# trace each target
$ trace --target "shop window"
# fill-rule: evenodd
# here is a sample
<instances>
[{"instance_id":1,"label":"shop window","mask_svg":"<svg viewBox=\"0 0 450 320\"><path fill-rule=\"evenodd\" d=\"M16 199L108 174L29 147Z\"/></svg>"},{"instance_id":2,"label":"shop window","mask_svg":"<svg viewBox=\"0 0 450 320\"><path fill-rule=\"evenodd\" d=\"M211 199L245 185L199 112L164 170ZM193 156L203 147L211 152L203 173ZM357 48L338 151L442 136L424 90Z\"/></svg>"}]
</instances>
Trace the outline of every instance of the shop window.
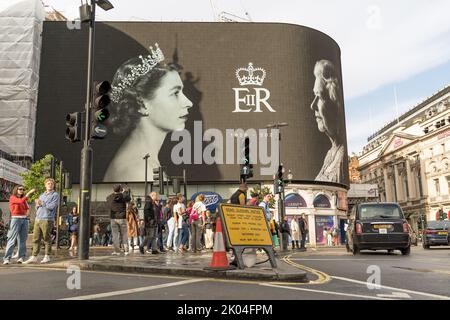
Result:
<instances>
[{"instance_id":1,"label":"shop window","mask_svg":"<svg viewBox=\"0 0 450 320\"><path fill-rule=\"evenodd\" d=\"M331 204L330 201L326 195L321 194L317 196L316 196L313 202L313 206L316 208L331 208Z\"/></svg>"}]
</instances>

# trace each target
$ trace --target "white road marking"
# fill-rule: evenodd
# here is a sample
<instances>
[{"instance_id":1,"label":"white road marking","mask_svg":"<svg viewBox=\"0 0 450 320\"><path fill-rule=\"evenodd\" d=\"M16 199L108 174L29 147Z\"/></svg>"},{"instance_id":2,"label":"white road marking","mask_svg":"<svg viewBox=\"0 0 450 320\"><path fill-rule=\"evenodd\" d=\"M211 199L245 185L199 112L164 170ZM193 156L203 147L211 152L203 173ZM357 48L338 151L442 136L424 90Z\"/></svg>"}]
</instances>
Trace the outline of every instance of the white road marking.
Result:
<instances>
[{"instance_id":1,"label":"white road marking","mask_svg":"<svg viewBox=\"0 0 450 320\"><path fill-rule=\"evenodd\" d=\"M170 287L177 286L194 283L198 282L205 281L205 279L190 279L192 280L187 280L169 283L158 285L144 287L132 289L116 291L97 294L88 295L61 299L59 300L84 300L104 298L109 297L129 294L141 292L153 290Z\"/></svg>"},{"instance_id":2,"label":"white road marking","mask_svg":"<svg viewBox=\"0 0 450 320\"><path fill-rule=\"evenodd\" d=\"M331 258L291 258L288 260L301 261L394 261L391 259L374 259L376 258L370 259L343 259L339 258L335 259Z\"/></svg>"},{"instance_id":3,"label":"white road marking","mask_svg":"<svg viewBox=\"0 0 450 320\"><path fill-rule=\"evenodd\" d=\"M378 297L395 298L406 298L410 299L412 297L409 294L401 292L392 292L392 294L377 294Z\"/></svg>"},{"instance_id":4,"label":"white road marking","mask_svg":"<svg viewBox=\"0 0 450 320\"><path fill-rule=\"evenodd\" d=\"M362 295L345 293L339 292L329 291L310 289L294 287L282 286L270 284L265 284L261 283L260 285L262 286L266 286L280 288L294 290L319 293L334 295L338 295L352 297L362 298L366 299L383 300L392 300L394 299L379 297Z\"/></svg>"},{"instance_id":5,"label":"white road marking","mask_svg":"<svg viewBox=\"0 0 450 320\"><path fill-rule=\"evenodd\" d=\"M397 288L388 286L380 285L380 288L395 291L408 293L412 294L425 296L438 299L445 300L450 300L450 297L446 296L438 295L424 292L420 292L412 290ZM334 279L355 283L365 285L367 286L367 282L352 279L341 277L335 276L331 276L332 279Z\"/></svg>"}]
</instances>

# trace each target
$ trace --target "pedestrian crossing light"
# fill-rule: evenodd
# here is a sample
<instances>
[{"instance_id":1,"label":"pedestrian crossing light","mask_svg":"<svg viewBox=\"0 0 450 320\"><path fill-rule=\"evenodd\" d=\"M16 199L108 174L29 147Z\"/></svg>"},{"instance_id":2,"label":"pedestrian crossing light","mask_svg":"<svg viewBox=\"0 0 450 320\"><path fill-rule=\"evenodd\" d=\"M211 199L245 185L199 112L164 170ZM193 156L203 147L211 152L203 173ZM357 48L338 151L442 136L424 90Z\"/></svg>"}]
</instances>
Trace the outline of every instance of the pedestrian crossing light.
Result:
<instances>
[{"instance_id":1,"label":"pedestrian crossing light","mask_svg":"<svg viewBox=\"0 0 450 320\"><path fill-rule=\"evenodd\" d=\"M245 182L248 179L253 177L253 164L250 163L250 140L247 136L244 140L244 146L243 153L242 151L243 156L241 164L240 173L241 180Z\"/></svg>"},{"instance_id":2,"label":"pedestrian crossing light","mask_svg":"<svg viewBox=\"0 0 450 320\"><path fill-rule=\"evenodd\" d=\"M283 173L284 171L283 166L284 165L280 164L275 178L274 185L274 193L280 194L284 192L284 186Z\"/></svg>"},{"instance_id":3,"label":"pedestrian crossing light","mask_svg":"<svg viewBox=\"0 0 450 320\"><path fill-rule=\"evenodd\" d=\"M70 113L66 115L66 124L67 126L65 135L66 139L73 143L79 141L81 141L82 127L82 120L81 113L79 112L73 112L75 113Z\"/></svg>"},{"instance_id":4,"label":"pedestrian crossing light","mask_svg":"<svg viewBox=\"0 0 450 320\"><path fill-rule=\"evenodd\" d=\"M141 199L140 197L136 199L136 206L139 210L142 206L142 197Z\"/></svg>"},{"instance_id":5,"label":"pedestrian crossing light","mask_svg":"<svg viewBox=\"0 0 450 320\"><path fill-rule=\"evenodd\" d=\"M94 85L93 110L94 108L92 132L91 135L93 139L104 139L107 133L107 129L105 125L105 121L109 118L110 114L107 107L110 103L110 98L109 93L111 89L111 84L107 81L95 81Z\"/></svg>"},{"instance_id":6,"label":"pedestrian crossing light","mask_svg":"<svg viewBox=\"0 0 450 320\"><path fill-rule=\"evenodd\" d=\"M159 167L157 168L153 168L153 186L155 187L159 187L159 194L164 194L164 174L163 167Z\"/></svg>"}]
</instances>

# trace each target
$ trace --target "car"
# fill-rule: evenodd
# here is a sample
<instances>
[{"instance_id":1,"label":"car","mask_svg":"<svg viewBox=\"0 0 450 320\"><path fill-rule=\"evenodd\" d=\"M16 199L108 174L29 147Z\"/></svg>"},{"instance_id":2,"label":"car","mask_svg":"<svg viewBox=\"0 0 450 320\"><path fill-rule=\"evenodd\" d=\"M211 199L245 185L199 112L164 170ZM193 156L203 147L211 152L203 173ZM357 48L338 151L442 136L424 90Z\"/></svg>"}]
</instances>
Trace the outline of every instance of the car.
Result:
<instances>
[{"instance_id":1,"label":"car","mask_svg":"<svg viewBox=\"0 0 450 320\"><path fill-rule=\"evenodd\" d=\"M349 224L346 233L346 243L347 251L351 252L355 255L360 253L361 250L386 250L390 253L396 250L400 250L403 255L409 255L411 244L410 228L401 208L397 203L385 202L377 202L375 203L361 203L354 206L349 215Z\"/></svg>"},{"instance_id":2,"label":"car","mask_svg":"<svg viewBox=\"0 0 450 320\"><path fill-rule=\"evenodd\" d=\"M432 246L441 245L450 245L450 220L438 220L436 221L431 221L427 222L427 227L423 230L422 243L424 249L428 249Z\"/></svg>"}]
</instances>

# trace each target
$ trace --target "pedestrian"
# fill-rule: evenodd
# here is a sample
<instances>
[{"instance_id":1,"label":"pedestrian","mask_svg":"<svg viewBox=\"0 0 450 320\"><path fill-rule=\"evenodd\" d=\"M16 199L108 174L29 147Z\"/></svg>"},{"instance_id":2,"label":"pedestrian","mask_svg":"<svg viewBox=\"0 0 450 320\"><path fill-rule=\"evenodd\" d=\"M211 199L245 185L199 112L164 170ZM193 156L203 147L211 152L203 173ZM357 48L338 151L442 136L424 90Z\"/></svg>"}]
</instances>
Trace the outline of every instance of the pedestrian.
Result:
<instances>
[{"instance_id":1,"label":"pedestrian","mask_svg":"<svg viewBox=\"0 0 450 320\"><path fill-rule=\"evenodd\" d=\"M133 200L128 204L127 213L126 211L127 226L128 246L130 250L137 251L139 250L138 245L138 210Z\"/></svg>"},{"instance_id":2,"label":"pedestrian","mask_svg":"<svg viewBox=\"0 0 450 320\"><path fill-rule=\"evenodd\" d=\"M199 252L202 250L200 241L202 232L204 225L206 214L206 207L203 202L206 197L201 193L198 197L198 201L193 205L192 210L190 214L191 234L192 238L192 245L191 251L195 253L195 252Z\"/></svg>"},{"instance_id":3,"label":"pedestrian","mask_svg":"<svg viewBox=\"0 0 450 320\"><path fill-rule=\"evenodd\" d=\"M182 253L187 251L186 247L188 243L189 239L189 215L188 211L184 211L179 217L179 221L180 221L182 226L181 231L179 231L180 242L179 249L179 253ZM194 204L191 204L190 211L192 211L192 205Z\"/></svg>"},{"instance_id":4,"label":"pedestrian","mask_svg":"<svg viewBox=\"0 0 450 320\"><path fill-rule=\"evenodd\" d=\"M326 231L326 237L327 245L328 247L332 247L333 246L332 237L332 232L331 228L327 228Z\"/></svg>"},{"instance_id":5,"label":"pedestrian","mask_svg":"<svg viewBox=\"0 0 450 320\"><path fill-rule=\"evenodd\" d=\"M98 246L101 245L100 232L100 226L97 222L94 226L94 231L93 244L94 246Z\"/></svg>"},{"instance_id":6,"label":"pedestrian","mask_svg":"<svg viewBox=\"0 0 450 320\"><path fill-rule=\"evenodd\" d=\"M306 239L308 231L308 223L306 219L306 217L304 213L303 214L302 212L301 217L299 220L299 228L301 237L301 241L300 250L302 251L306 251L305 242L306 244Z\"/></svg>"},{"instance_id":7,"label":"pedestrian","mask_svg":"<svg viewBox=\"0 0 450 320\"><path fill-rule=\"evenodd\" d=\"M333 229L332 234L333 240L333 244L334 246L338 246L338 237L339 231L338 233L338 228L335 226Z\"/></svg>"},{"instance_id":8,"label":"pedestrian","mask_svg":"<svg viewBox=\"0 0 450 320\"><path fill-rule=\"evenodd\" d=\"M182 222L179 217L181 217L182 213L186 211L186 207L183 202L184 202L184 198L181 194L177 194L176 202L172 209L172 217L168 220L169 236L168 234L167 246L170 250L177 251L181 239L180 235L182 227Z\"/></svg>"},{"instance_id":9,"label":"pedestrian","mask_svg":"<svg viewBox=\"0 0 450 320\"><path fill-rule=\"evenodd\" d=\"M278 224L275 220L273 211L270 211L271 216L269 224L272 237L272 240L275 248L279 246L278 234L278 230L279 230Z\"/></svg>"},{"instance_id":10,"label":"pedestrian","mask_svg":"<svg viewBox=\"0 0 450 320\"><path fill-rule=\"evenodd\" d=\"M290 228L287 215L286 217L285 215L283 218L283 220L280 226L280 231L282 235L282 250L285 251L288 249L289 238L291 234Z\"/></svg>"},{"instance_id":11,"label":"pedestrian","mask_svg":"<svg viewBox=\"0 0 450 320\"><path fill-rule=\"evenodd\" d=\"M111 236L112 231L111 228L111 223L110 223L106 225L106 227L105 232L103 236L103 240L102 242L103 246L109 246L111 243L112 234Z\"/></svg>"},{"instance_id":12,"label":"pedestrian","mask_svg":"<svg viewBox=\"0 0 450 320\"><path fill-rule=\"evenodd\" d=\"M47 178L44 182L46 191L39 196L35 201L37 211L33 231L33 248L32 255L25 263L37 263L37 256L40 251L42 237L45 244L45 254L41 263L46 263L50 262L50 257L52 246L51 232L53 228L57 207L59 203L59 194L54 190L55 186L55 180L51 178Z\"/></svg>"},{"instance_id":13,"label":"pedestrian","mask_svg":"<svg viewBox=\"0 0 450 320\"><path fill-rule=\"evenodd\" d=\"M124 245L124 254L127 255L129 254L128 242L128 230L126 215L127 208L127 204L131 199L128 189L124 189L120 184L113 187L113 193L108 196L106 200L108 209L110 213L112 235L114 248L112 255L120 255L120 244Z\"/></svg>"},{"instance_id":14,"label":"pedestrian","mask_svg":"<svg viewBox=\"0 0 450 320\"><path fill-rule=\"evenodd\" d=\"M138 227L139 235L139 247L146 245L144 244L145 238L145 224L143 219L141 219L140 218Z\"/></svg>"},{"instance_id":15,"label":"pedestrian","mask_svg":"<svg viewBox=\"0 0 450 320\"><path fill-rule=\"evenodd\" d=\"M189 251L192 251L193 244L192 243L193 238L191 232L190 216L192 212L193 205L195 204L195 201L190 200L188 204L186 209L188 220L187 218L188 228L188 245L187 247Z\"/></svg>"},{"instance_id":16,"label":"pedestrian","mask_svg":"<svg viewBox=\"0 0 450 320\"><path fill-rule=\"evenodd\" d=\"M144 218L145 234L144 243L140 245L140 250L141 254L144 254L144 247L147 243L147 253L157 254L161 253L157 249L158 229L160 217L160 208L158 202L158 194L155 192L151 192L147 198L144 208ZM151 251L149 250L151 246Z\"/></svg>"},{"instance_id":17,"label":"pedestrian","mask_svg":"<svg viewBox=\"0 0 450 320\"><path fill-rule=\"evenodd\" d=\"M299 249L300 231L298 221L296 214L291 221L290 226L291 230L292 244L292 250L296 249L295 248Z\"/></svg>"},{"instance_id":18,"label":"pedestrian","mask_svg":"<svg viewBox=\"0 0 450 320\"><path fill-rule=\"evenodd\" d=\"M267 222L269 222L271 218L271 214L269 204L271 199L271 195L270 194L266 194L265 196L264 194L263 201L258 205L263 208L264 208L264 212L265 216Z\"/></svg>"},{"instance_id":19,"label":"pedestrian","mask_svg":"<svg viewBox=\"0 0 450 320\"><path fill-rule=\"evenodd\" d=\"M259 202L259 194L256 192L252 192L251 195L251 199L248 201L246 205L251 206L258 206Z\"/></svg>"},{"instance_id":20,"label":"pedestrian","mask_svg":"<svg viewBox=\"0 0 450 320\"><path fill-rule=\"evenodd\" d=\"M77 206L73 206L75 207L72 207L72 211L68 214L67 219L68 230L70 235L71 243L69 249L69 250L76 251L77 247L77 243L79 228L79 217L78 213Z\"/></svg>"},{"instance_id":21,"label":"pedestrian","mask_svg":"<svg viewBox=\"0 0 450 320\"><path fill-rule=\"evenodd\" d=\"M230 198L230 203L233 204L240 205L244 205L246 204L247 196L247 187L246 183L241 183L238 190L237 189Z\"/></svg>"},{"instance_id":22,"label":"pedestrian","mask_svg":"<svg viewBox=\"0 0 450 320\"><path fill-rule=\"evenodd\" d=\"M212 249L213 247L214 242L213 237L213 219L209 210L206 211L206 215L204 227L205 249Z\"/></svg>"},{"instance_id":23,"label":"pedestrian","mask_svg":"<svg viewBox=\"0 0 450 320\"><path fill-rule=\"evenodd\" d=\"M18 244L18 258L17 263L23 263L26 255L26 242L28 235L28 227L29 223L27 215L29 208L27 201L31 195L35 193L36 189L32 189L25 194L25 190L23 186L19 185L14 187L9 200L9 206L11 217L10 224L10 228L8 232L8 240L3 261L4 265L10 264L11 257L17 240Z\"/></svg>"}]
</instances>

